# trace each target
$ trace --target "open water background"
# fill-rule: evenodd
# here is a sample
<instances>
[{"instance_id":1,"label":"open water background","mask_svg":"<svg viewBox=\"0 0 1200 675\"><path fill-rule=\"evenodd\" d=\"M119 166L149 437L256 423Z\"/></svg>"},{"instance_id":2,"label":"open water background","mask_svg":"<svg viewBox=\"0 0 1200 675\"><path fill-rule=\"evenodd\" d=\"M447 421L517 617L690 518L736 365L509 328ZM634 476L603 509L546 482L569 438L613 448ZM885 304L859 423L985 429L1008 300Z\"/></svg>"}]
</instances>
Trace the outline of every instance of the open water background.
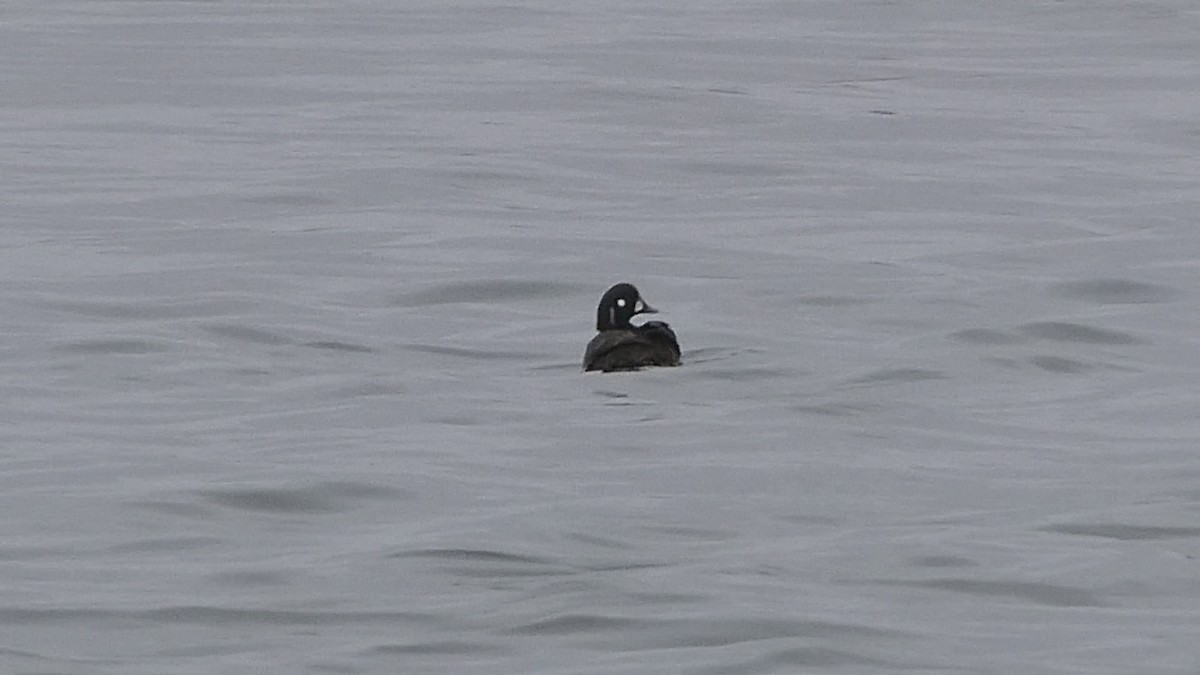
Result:
<instances>
[{"instance_id":1,"label":"open water background","mask_svg":"<svg viewBox=\"0 0 1200 675\"><path fill-rule=\"evenodd\" d=\"M799 2L160 1L7 0L0 16L0 672L45 674L286 673L1200 673L1200 8L1193 1ZM600 293L619 280L634 281L681 336L685 366L617 376L578 372Z\"/></svg>"}]
</instances>

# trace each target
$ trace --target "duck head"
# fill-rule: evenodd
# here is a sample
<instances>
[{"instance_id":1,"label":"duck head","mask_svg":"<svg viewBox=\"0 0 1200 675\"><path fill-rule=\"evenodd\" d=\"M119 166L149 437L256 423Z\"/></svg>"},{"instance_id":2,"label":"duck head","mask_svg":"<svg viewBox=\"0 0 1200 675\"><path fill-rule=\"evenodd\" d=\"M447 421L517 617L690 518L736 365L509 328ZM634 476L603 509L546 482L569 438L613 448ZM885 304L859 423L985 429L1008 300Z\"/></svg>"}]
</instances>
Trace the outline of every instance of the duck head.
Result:
<instances>
[{"instance_id":1,"label":"duck head","mask_svg":"<svg viewBox=\"0 0 1200 675\"><path fill-rule=\"evenodd\" d=\"M657 313L657 310L648 305L641 297L636 287L628 283L619 283L608 290L602 297L598 306L597 315L597 331L620 329L627 329L631 327L630 319L637 314L652 313Z\"/></svg>"}]
</instances>

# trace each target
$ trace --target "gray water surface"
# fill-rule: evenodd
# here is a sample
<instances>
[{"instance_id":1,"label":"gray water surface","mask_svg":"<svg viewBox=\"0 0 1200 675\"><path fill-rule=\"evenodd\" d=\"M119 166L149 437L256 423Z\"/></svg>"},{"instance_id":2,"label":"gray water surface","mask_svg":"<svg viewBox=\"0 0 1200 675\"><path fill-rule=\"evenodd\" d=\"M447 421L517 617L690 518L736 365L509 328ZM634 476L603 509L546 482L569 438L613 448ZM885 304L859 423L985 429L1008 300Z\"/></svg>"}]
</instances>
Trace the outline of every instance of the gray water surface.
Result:
<instances>
[{"instance_id":1,"label":"gray water surface","mask_svg":"<svg viewBox=\"0 0 1200 675\"><path fill-rule=\"evenodd\" d=\"M1197 673L1200 629L1200 280L1200 12L1193 2L607 2L245 2L10 0L0 17L0 566L0 672L105 674L224 673ZM578 372L600 293L617 281L634 281L681 337L685 366L616 376Z\"/></svg>"}]
</instances>

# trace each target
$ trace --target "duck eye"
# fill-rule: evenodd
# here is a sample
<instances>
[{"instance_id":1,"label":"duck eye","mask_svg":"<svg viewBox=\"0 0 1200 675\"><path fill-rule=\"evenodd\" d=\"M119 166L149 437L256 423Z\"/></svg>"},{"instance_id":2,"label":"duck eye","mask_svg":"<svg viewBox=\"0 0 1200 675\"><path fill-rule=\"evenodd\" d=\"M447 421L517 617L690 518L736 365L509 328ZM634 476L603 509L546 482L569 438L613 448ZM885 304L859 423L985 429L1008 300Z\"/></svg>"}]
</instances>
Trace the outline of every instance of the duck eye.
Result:
<instances>
[{"instance_id":1,"label":"duck eye","mask_svg":"<svg viewBox=\"0 0 1200 675\"><path fill-rule=\"evenodd\" d=\"M616 301L617 306L621 307L625 307L626 303L625 299L621 298Z\"/></svg>"}]
</instances>

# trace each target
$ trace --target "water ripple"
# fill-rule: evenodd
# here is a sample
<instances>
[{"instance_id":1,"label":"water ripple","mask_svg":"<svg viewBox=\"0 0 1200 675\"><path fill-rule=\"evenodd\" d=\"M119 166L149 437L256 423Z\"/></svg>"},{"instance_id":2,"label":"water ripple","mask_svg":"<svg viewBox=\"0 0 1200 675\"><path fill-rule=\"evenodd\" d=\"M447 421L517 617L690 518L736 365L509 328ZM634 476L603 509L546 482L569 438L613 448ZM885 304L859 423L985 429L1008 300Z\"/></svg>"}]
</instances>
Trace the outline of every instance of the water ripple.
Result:
<instances>
[{"instance_id":1,"label":"water ripple","mask_svg":"<svg viewBox=\"0 0 1200 675\"><path fill-rule=\"evenodd\" d=\"M154 341L143 339L132 339L112 338L108 339L87 339L63 343L55 347L60 351L85 354L113 354L136 355L167 351L169 347L161 341Z\"/></svg>"},{"instance_id":2,"label":"water ripple","mask_svg":"<svg viewBox=\"0 0 1200 675\"><path fill-rule=\"evenodd\" d=\"M1050 355L1037 355L1029 358L1029 362L1033 365L1045 371L1066 374L1076 374L1085 372L1094 369L1089 365L1074 359Z\"/></svg>"},{"instance_id":3,"label":"water ripple","mask_svg":"<svg viewBox=\"0 0 1200 675\"><path fill-rule=\"evenodd\" d=\"M810 669L814 668L831 669L858 666L867 666L886 672L905 670L936 671L938 667L928 664L911 664L893 660L884 660L848 651L824 647L787 647L772 650L755 660L732 667L729 663L702 669L698 672L718 674L731 672L746 673L766 673L793 672L797 669Z\"/></svg>"},{"instance_id":4,"label":"water ripple","mask_svg":"<svg viewBox=\"0 0 1200 675\"><path fill-rule=\"evenodd\" d=\"M317 485L297 488L236 488L199 491L200 495L210 502L222 506L254 512L279 513L306 513L310 514L338 512L352 508L348 501L364 498L379 498L396 499L404 493L395 489L363 483L347 482L328 482Z\"/></svg>"},{"instance_id":5,"label":"water ripple","mask_svg":"<svg viewBox=\"0 0 1200 675\"><path fill-rule=\"evenodd\" d=\"M372 348L361 345L340 341L330 340L325 341L315 341L302 343L303 346L326 350L350 352L361 353L370 353L374 351Z\"/></svg>"},{"instance_id":6,"label":"water ripple","mask_svg":"<svg viewBox=\"0 0 1200 675\"><path fill-rule=\"evenodd\" d=\"M1169 301L1178 296L1178 291L1169 287L1130 280L1111 278L1113 279L1097 279L1060 283L1054 287L1055 291L1063 296L1086 300L1099 304L1124 304L1161 303Z\"/></svg>"},{"instance_id":7,"label":"water ripple","mask_svg":"<svg viewBox=\"0 0 1200 675\"><path fill-rule=\"evenodd\" d=\"M473 349L426 344L410 344L403 346L408 350L425 353L443 355L476 360L491 360L500 361L516 359L531 359L545 357L543 353L512 351Z\"/></svg>"},{"instance_id":8,"label":"water ripple","mask_svg":"<svg viewBox=\"0 0 1200 675\"><path fill-rule=\"evenodd\" d=\"M274 345L284 345L294 343L292 339L275 332L234 324L220 323L207 326L206 331L218 336L255 344Z\"/></svg>"},{"instance_id":9,"label":"water ripple","mask_svg":"<svg viewBox=\"0 0 1200 675\"><path fill-rule=\"evenodd\" d=\"M1093 327L1077 323L1063 322L1035 322L1022 325L1019 329L1021 333L1030 337L1056 341L1092 344L1125 345L1143 343L1142 339L1129 333Z\"/></svg>"},{"instance_id":10,"label":"water ripple","mask_svg":"<svg viewBox=\"0 0 1200 675\"><path fill-rule=\"evenodd\" d=\"M0 624L10 625L41 624L57 624L75 621L119 621L138 620L156 623L225 626L232 624L294 626L335 626L349 623L388 625L413 622L428 624L437 620L432 614L404 611L316 611L253 609L188 605L145 610L125 610L88 608L46 608L0 607Z\"/></svg>"},{"instance_id":11,"label":"water ripple","mask_svg":"<svg viewBox=\"0 0 1200 675\"><path fill-rule=\"evenodd\" d=\"M895 368L891 369L881 369L847 381L852 384L870 384L905 383L944 379L947 377L940 372L926 369L908 368Z\"/></svg>"},{"instance_id":12,"label":"water ripple","mask_svg":"<svg viewBox=\"0 0 1200 675\"><path fill-rule=\"evenodd\" d=\"M399 307L418 307L447 304L474 303L485 303L542 298L567 295L575 292L576 287L571 285L551 282L527 280L495 279L448 283L438 285L396 297L390 304Z\"/></svg>"},{"instance_id":13,"label":"water ripple","mask_svg":"<svg viewBox=\"0 0 1200 675\"><path fill-rule=\"evenodd\" d=\"M1126 541L1172 539L1200 537L1200 527L1182 527L1148 526L1114 523L1099 523L1097 524L1064 524L1045 527L1042 531L1066 534L1104 538Z\"/></svg>"},{"instance_id":14,"label":"water ripple","mask_svg":"<svg viewBox=\"0 0 1200 675\"><path fill-rule=\"evenodd\" d=\"M964 342L975 344L1000 345L1017 343L1021 341L1020 337L1003 331L992 329L964 329L950 334L951 338Z\"/></svg>"},{"instance_id":15,"label":"water ripple","mask_svg":"<svg viewBox=\"0 0 1200 675\"><path fill-rule=\"evenodd\" d=\"M972 595L1017 598L1041 605L1060 607L1101 607L1105 606L1094 594L1079 588L1045 583L949 578L914 581L879 581L880 584L951 591Z\"/></svg>"},{"instance_id":16,"label":"water ripple","mask_svg":"<svg viewBox=\"0 0 1200 675\"><path fill-rule=\"evenodd\" d=\"M444 656L467 655L498 655L508 650L498 645L464 641L446 640L442 641L421 642L409 644L388 644L375 646L370 651L384 655L433 655Z\"/></svg>"},{"instance_id":17,"label":"water ripple","mask_svg":"<svg viewBox=\"0 0 1200 675\"><path fill-rule=\"evenodd\" d=\"M882 637L899 635L894 632L861 625L807 620L765 619L745 617L730 617L726 619L675 619L649 620L588 613L568 613L514 627L506 632L518 635L577 635L600 639L604 633L621 633L623 637L618 645L605 641L607 647L620 650L666 649L686 647L713 647L784 638Z\"/></svg>"},{"instance_id":18,"label":"water ripple","mask_svg":"<svg viewBox=\"0 0 1200 675\"><path fill-rule=\"evenodd\" d=\"M554 562L546 558L522 555L484 549L471 549L447 548L445 549L422 549L389 554L387 558L430 558L442 560L494 563L517 563L537 565L548 565Z\"/></svg>"}]
</instances>

